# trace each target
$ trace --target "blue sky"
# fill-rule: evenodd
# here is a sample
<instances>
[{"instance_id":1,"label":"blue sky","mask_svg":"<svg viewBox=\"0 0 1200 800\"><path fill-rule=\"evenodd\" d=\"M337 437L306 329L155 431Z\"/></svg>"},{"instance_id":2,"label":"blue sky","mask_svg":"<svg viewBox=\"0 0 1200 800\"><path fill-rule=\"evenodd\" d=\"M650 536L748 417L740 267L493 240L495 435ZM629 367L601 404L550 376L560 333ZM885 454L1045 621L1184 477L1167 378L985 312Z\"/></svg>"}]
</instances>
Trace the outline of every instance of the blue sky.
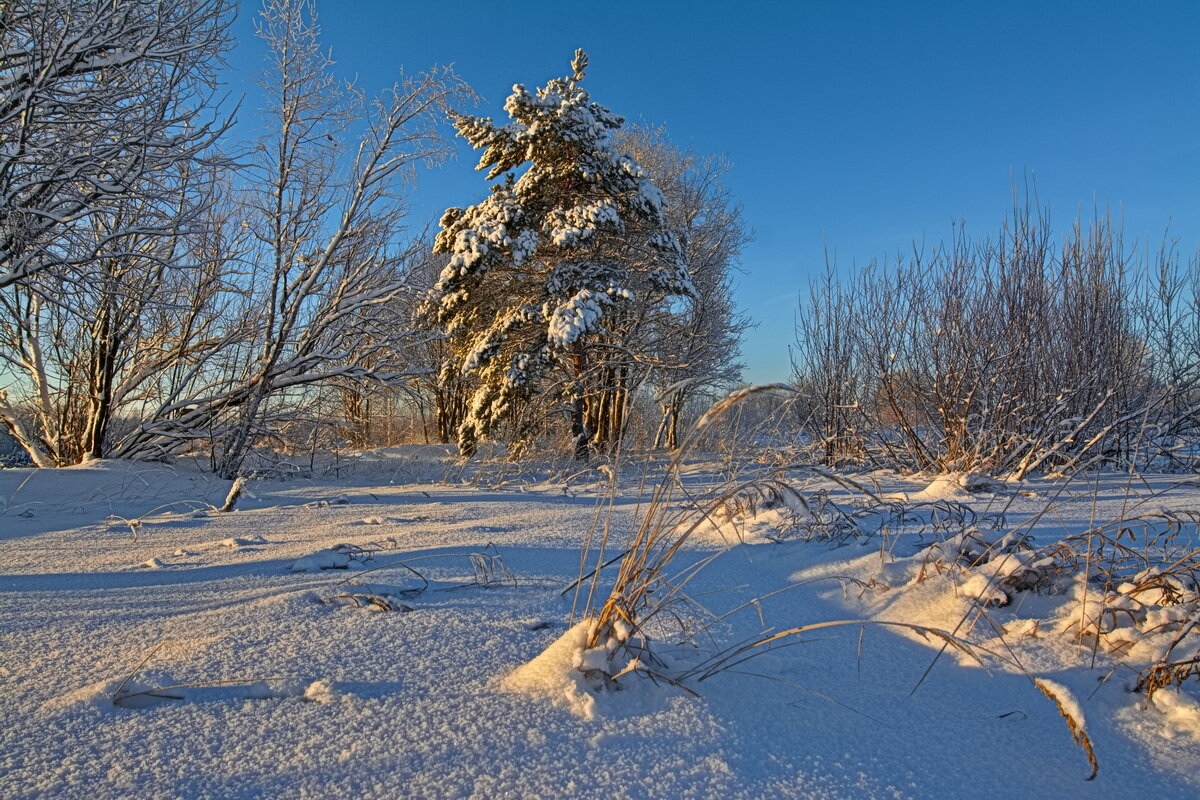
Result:
<instances>
[{"instance_id":1,"label":"blue sky","mask_svg":"<svg viewBox=\"0 0 1200 800\"><path fill-rule=\"evenodd\" d=\"M821 270L827 245L843 271L910 250L912 240L940 241L958 218L980 236L994 231L1011 205L1012 180L1031 175L1058 231L1065 231L1077 212L1108 204L1123 222L1127 239L1157 246L1168 226L1185 254L1200 249L1200 2L707 2L558 2L317 0L324 42L333 52L337 72L371 92L393 83L401 67L411 73L449 62L485 99L475 113L497 117L513 83L535 86L566 72L575 47L587 49L591 62L587 84L595 100L632 120L666 125L675 143L727 156L734 165L728 181L756 238L743 255L737 298L758 326L743 343L749 381L786 379L798 295ZM450 205L469 205L487 194L472 153L466 149L456 161L423 175L412 201L414 218L425 222ZM257 2L242 2L228 89L248 97L242 120L250 124L256 101L250 83L262 65L262 47L252 39Z\"/></svg>"}]
</instances>

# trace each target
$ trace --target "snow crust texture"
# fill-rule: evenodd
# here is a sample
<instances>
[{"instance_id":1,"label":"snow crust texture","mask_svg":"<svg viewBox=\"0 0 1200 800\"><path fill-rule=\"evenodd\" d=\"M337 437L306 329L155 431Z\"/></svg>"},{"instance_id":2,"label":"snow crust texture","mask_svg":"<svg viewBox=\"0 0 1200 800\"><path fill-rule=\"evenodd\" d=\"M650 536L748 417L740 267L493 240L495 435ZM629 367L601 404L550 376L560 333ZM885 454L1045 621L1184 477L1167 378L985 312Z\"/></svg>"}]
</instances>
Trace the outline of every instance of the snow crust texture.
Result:
<instances>
[{"instance_id":1,"label":"snow crust texture","mask_svg":"<svg viewBox=\"0 0 1200 800\"><path fill-rule=\"evenodd\" d=\"M892 628L827 629L692 686L698 697L631 672L620 691L598 692L586 680L585 620L571 626L571 595L560 590L579 574L579 547L608 483L602 473L567 487L533 482L500 490L471 485L394 482L401 453L375 470L334 481L254 482L235 513L215 513L229 486L191 467L101 463L62 471L0 470L0 793L6 798L495 797L1193 797L1200 788L1200 717L1194 685L1161 689L1150 703L1128 691L1127 675L1103 649L1094 664L1072 637L1048 630L1080 609L1077 596L1019 593L1020 603L993 609L1025 666L1074 700L1101 762L1094 782L1058 714L1024 675L944 656L910 697L940 645ZM953 630L969 600L959 573L919 579L918 550L901 541L882 559L878 539L864 547L764 538L733 545L688 585L714 615L763 597L711 630L716 642L737 642L759 631L843 618L901 619ZM629 534L637 498L633 488L615 502L614 542ZM516 584L481 577L468 553L500 557ZM678 555L680 569L729 546L714 533ZM1058 524L1086 524L1090 503L1061 507ZM692 649L664 635L656 645L674 659L693 659ZM1009 508L1010 520L1037 511L1037 501L1019 496ZM1196 503L1194 489L1163 502ZM895 479L886 491L920 490Z\"/></svg>"}]
</instances>

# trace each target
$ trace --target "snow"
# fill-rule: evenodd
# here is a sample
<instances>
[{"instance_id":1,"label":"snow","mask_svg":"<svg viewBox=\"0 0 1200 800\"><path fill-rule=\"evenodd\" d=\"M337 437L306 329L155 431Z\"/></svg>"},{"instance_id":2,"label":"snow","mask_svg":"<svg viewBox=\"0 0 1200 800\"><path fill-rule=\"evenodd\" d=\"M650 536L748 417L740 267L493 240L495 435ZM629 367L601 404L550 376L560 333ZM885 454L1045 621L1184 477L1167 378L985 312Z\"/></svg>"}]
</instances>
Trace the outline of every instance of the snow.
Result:
<instances>
[{"instance_id":1,"label":"snow","mask_svg":"<svg viewBox=\"0 0 1200 800\"><path fill-rule=\"evenodd\" d=\"M950 473L935 476L929 484L922 489L916 492L896 494L896 498L910 502L918 502L940 500L960 500L969 496L963 485L963 475L955 473Z\"/></svg>"},{"instance_id":2,"label":"snow","mask_svg":"<svg viewBox=\"0 0 1200 800\"><path fill-rule=\"evenodd\" d=\"M557 247L568 248L578 247L593 237L601 230L622 230L622 222L615 204L611 199L605 199L562 210L551 212L547 217L548 237Z\"/></svg>"},{"instance_id":3,"label":"snow","mask_svg":"<svg viewBox=\"0 0 1200 800\"><path fill-rule=\"evenodd\" d=\"M1200 741L1200 703L1177 689L1165 687L1156 691L1151 701L1156 709L1162 712L1165 721L1171 730L1190 737L1194 740Z\"/></svg>"},{"instance_id":4,"label":"snow","mask_svg":"<svg viewBox=\"0 0 1200 800\"><path fill-rule=\"evenodd\" d=\"M590 621L580 621L529 662L519 666L504 678L502 685L510 690L543 697L565 706L585 719L592 719L595 714L595 697L584 684L580 660L591 625Z\"/></svg>"},{"instance_id":5,"label":"snow","mask_svg":"<svg viewBox=\"0 0 1200 800\"><path fill-rule=\"evenodd\" d=\"M1039 687L1053 695L1056 702L1065 714L1071 718L1080 729L1086 729L1086 719L1081 705L1068 688L1060 683L1044 678L1040 678L1036 680Z\"/></svg>"},{"instance_id":6,"label":"snow","mask_svg":"<svg viewBox=\"0 0 1200 800\"><path fill-rule=\"evenodd\" d=\"M316 572L321 570L338 569L347 569L351 560L348 554L330 549L322 549L314 553L296 560L289 568L293 572Z\"/></svg>"},{"instance_id":7,"label":"snow","mask_svg":"<svg viewBox=\"0 0 1200 800\"><path fill-rule=\"evenodd\" d=\"M666 621L656 630L653 668L626 650L630 627L589 652L589 621L563 589L580 574L580 545L606 500L607 475L592 469L564 482L507 465L502 487L480 466L455 464L442 449L412 447L341 459L339 479L312 473L284 481L251 480L236 512L216 513L230 486L192 465L95 462L69 470L0 469L0 783L5 797L804 797L1195 796L1200 789L1200 704L1195 680L1157 690L1152 700L1128 690L1137 669L1175 637L1189 617L1134 573L1105 600L1066 572L1041 592L1000 583L1039 563L1033 552L1005 534L1061 499L1028 530L1036 549L1121 510L1128 481L1114 475L1061 492L1053 481L1026 481L1019 492L973 492L957 500L977 512L978 536L955 539L909 527L885 538L839 539L785 533L793 500L729 514L677 555L676 571L720 553L686 588L691 601L676 608L681 623L705 632L686 645ZM761 632L839 620L869 620L788 637L743 664L686 685L696 696L656 678ZM617 471L611 553L632 531L645 459ZM1045 681L1085 727L1101 764L1094 782L1056 707L1038 692L1029 675ZM1137 487L1165 509L1196 508L1200 491L1148 475ZM903 622L949 631L1003 657L982 656L987 669L931 636L874 622ZM915 495L928 483L876 475L880 496ZM499 559L516 581L479 578L470 554ZM700 492L721 465L698 462L685 472L691 491ZM980 607L972 583L1001 588L1011 602ZM1098 648L1079 631L1080 617L1104 619ZM624 671L616 686L599 690L587 671ZM345 593L390 599L396 610L334 598ZM726 541L717 529L733 521L759 533ZM979 522L1001 508L1007 521L1001 530ZM850 502L844 488L823 485L831 497Z\"/></svg>"},{"instance_id":8,"label":"snow","mask_svg":"<svg viewBox=\"0 0 1200 800\"><path fill-rule=\"evenodd\" d=\"M568 347L583 336L600 329L604 306L611 300L608 294L589 290L582 290L552 310L548 316L547 338L550 343L562 348Z\"/></svg>"}]
</instances>

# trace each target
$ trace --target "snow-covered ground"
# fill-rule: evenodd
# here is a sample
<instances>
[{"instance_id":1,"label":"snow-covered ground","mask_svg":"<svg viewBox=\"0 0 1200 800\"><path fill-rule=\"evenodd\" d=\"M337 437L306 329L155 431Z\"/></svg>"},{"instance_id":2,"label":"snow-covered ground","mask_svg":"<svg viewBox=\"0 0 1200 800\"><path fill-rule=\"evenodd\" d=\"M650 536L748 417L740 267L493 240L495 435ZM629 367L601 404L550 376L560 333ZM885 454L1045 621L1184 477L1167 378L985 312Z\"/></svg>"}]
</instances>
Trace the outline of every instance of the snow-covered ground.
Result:
<instances>
[{"instance_id":1,"label":"snow-covered ground","mask_svg":"<svg viewBox=\"0 0 1200 800\"><path fill-rule=\"evenodd\" d=\"M878 475L872 493L916 515L889 519L880 534L812 540L802 513L760 508L704 523L673 567L723 552L688 584L682 622L694 629L731 608L746 608L710 626L690 645L658 642L663 657L687 664L771 630L842 620L894 621L952 632L977 646L987 668L935 636L882 624L826 627L782 639L762 655L679 688L632 673L620 679L624 690L590 694L571 674L579 657L569 584L580 574L580 545L609 505L604 474L577 474L569 484L508 478L463 484L450 461L416 448L390 451L319 480L252 481L234 513L217 513L230 485L192 467L102 462L58 471L0 469L0 797L490 797L1195 797L1200 791L1200 715L1196 682L1158 692L1152 702L1129 690L1136 674L1186 620L1154 596L1112 618L1101 643L1080 634L1078 620L1098 599L1065 573L1024 591L1010 578L1048 567L1002 534L1028 532L1039 547L1134 509L1164 511L1200 508L1200 488L1171 477L994 485L969 493L955 480L914 482ZM613 502L611 542L624 542L639 511L639 477L630 475ZM1091 739L1101 769L1095 778L1057 708L1033 683L1042 678ZM946 538L966 511L979 538ZM1182 530L1169 547L1196 548L1194 528ZM938 501L960 517L931 525ZM687 472L698 483L713 470L699 463ZM536 666L509 676L550 648Z\"/></svg>"}]
</instances>

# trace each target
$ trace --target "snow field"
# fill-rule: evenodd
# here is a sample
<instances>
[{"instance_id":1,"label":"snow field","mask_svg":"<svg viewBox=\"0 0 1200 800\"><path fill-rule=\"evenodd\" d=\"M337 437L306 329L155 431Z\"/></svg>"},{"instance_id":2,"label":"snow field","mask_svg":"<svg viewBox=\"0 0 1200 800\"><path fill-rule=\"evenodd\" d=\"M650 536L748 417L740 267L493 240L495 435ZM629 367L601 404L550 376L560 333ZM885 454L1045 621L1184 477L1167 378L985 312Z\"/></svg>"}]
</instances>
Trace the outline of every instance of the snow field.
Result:
<instances>
[{"instance_id":1,"label":"snow field","mask_svg":"<svg viewBox=\"0 0 1200 800\"><path fill-rule=\"evenodd\" d=\"M1102 765L1095 781L1055 707L1020 672L948 652L922 680L940 645L908 632L860 625L812 632L691 687L700 697L630 674L620 678L625 690L596 692L575 677L584 660L563 587L578 575L580 545L604 486L527 485L521 491L441 484L389 484L388 469L334 481L254 482L233 514L205 511L222 500L229 485L191 468L102 463L61 471L0 470L0 673L0 786L5 797L805 797L1194 796L1200 760L1200 720L1193 685L1161 690L1150 703L1127 691L1130 671L1103 648L1094 662L1056 622L1079 612L1078 597L1022 592L1007 606L988 607L1022 665L1074 700ZM689 594L714 614L803 581L714 626L695 646L708 653L772 628L843 619L895 620L954 630L973 607L969 571L922 572L930 553L899 536L881 553L882 540L810 541L784 535L781 515L775 530L734 544L689 585ZM1119 508L1124 489L1117 481L1079 489L1032 533L1040 542L1087 524L1094 495L1101 516ZM982 514L1003 502L1010 526L1043 508L1053 487L1030 484L1032 496L975 493L962 500ZM347 587L346 578L368 592L390 587L410 613L325 601ZM518 582L478 585L466 552L497 555ZM714 528L679 556L679 568L728 545ZM630 492L617 498L614 538L627 536L637 498ZM664 638L655 646L680 664L696 657L695 647ZM1194 486L1163 494L1161 504L1194 508ZM921 485L884 477L884 491L920 493ZM1001 647L982 620L970 632L982 646ZM174 700L135 694L155 687L242 680L164 690ZM398 566L354 575L393 561L406 561L429 586ZM111 697L125 680L122 708ZM132 530L109 515L142 522Z\"/></svg>"}]
</instances>

